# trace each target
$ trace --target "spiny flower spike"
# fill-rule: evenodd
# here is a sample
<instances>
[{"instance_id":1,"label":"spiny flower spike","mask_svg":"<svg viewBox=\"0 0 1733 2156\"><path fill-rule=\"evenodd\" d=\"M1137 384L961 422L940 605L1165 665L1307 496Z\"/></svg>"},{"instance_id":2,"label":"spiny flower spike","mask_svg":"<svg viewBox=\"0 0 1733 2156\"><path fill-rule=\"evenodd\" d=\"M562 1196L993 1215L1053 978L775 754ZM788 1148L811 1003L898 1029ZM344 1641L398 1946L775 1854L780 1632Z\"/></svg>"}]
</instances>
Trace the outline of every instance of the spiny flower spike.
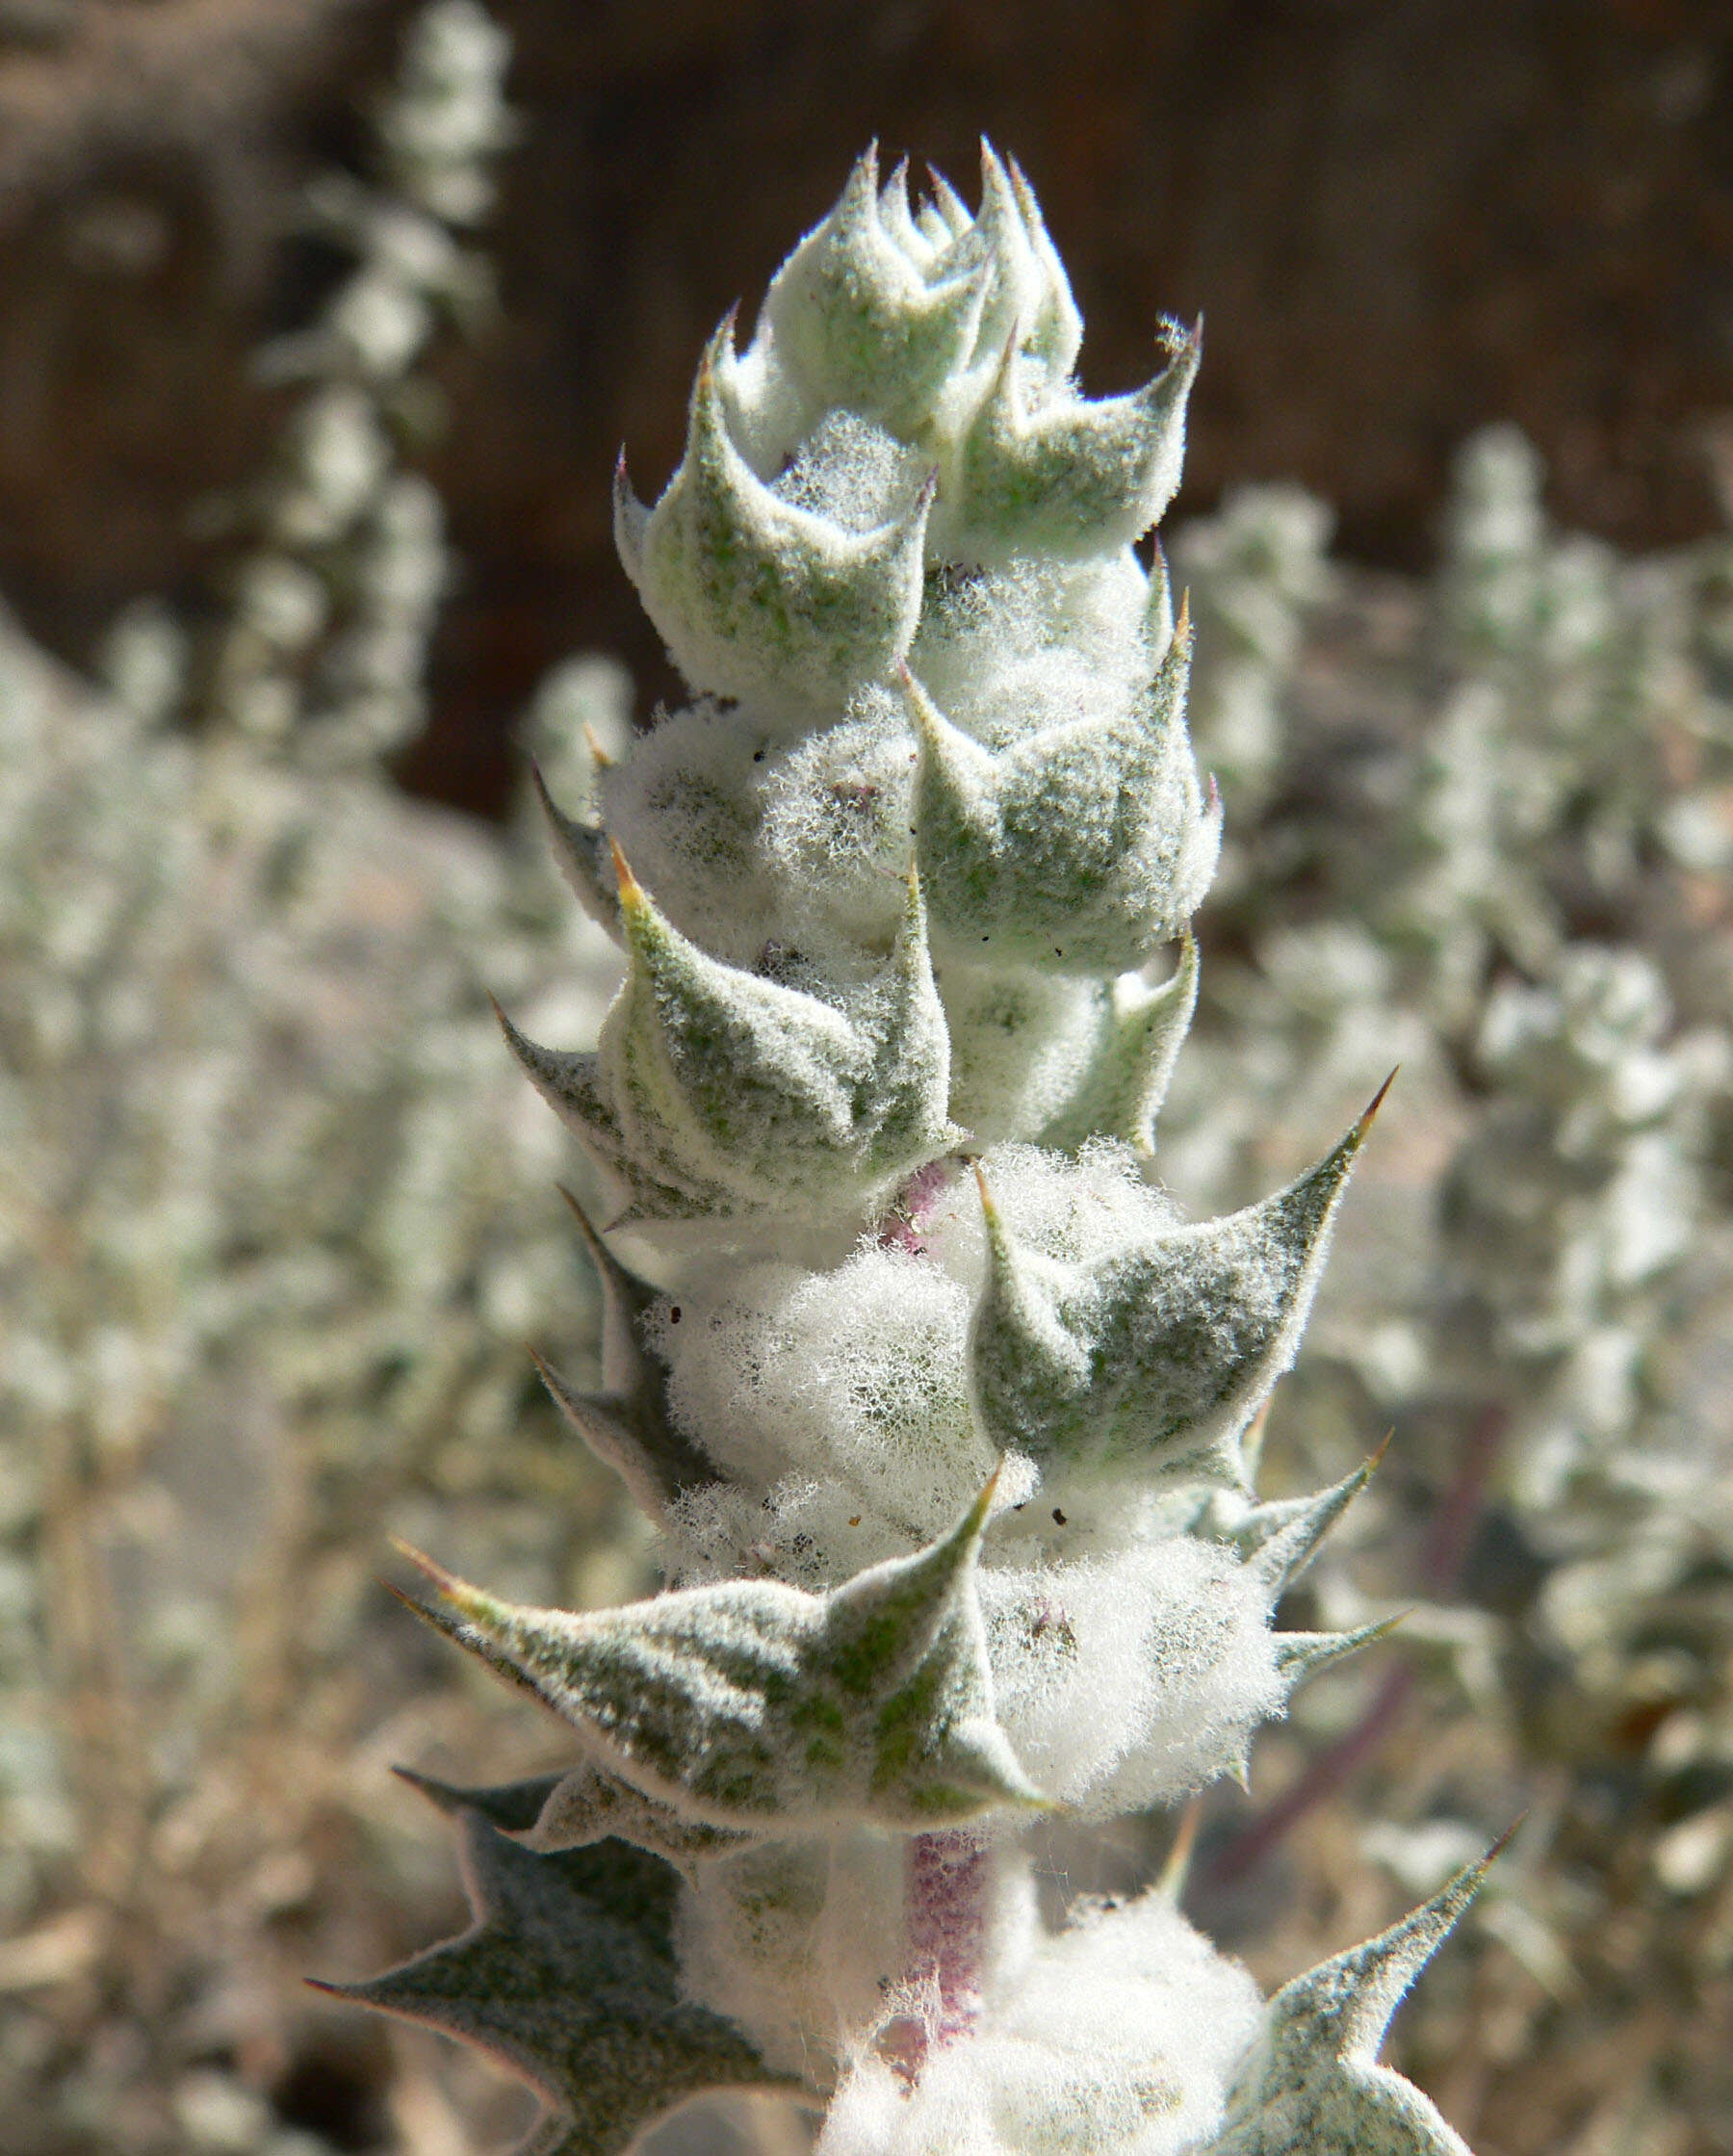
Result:
<instances>
[{"instance_id":1,"label":"spiny flower spike","mask_svg":"<svg viewBox=\"0 0 1733 2156\"><path fill-rule=\"evenodd\" d=\"M697 371L681 464L650 508L617 474L619 550L696 701L628 741L582 821L543 807L568 876L625 947L626 977L590 1051L547 1051L502 1021L512 1052L604 1170L664 1293L627 1270L580 1213L603 1293L603 1387L586 1392L540 1365L562 1413L657 1520L670 1590L622 1608L578 1612L507 1603L422 1558L427 1622L561 1718L573 1753L559 1777L435 1797L461 1817L477 1874L478 1932L358 1995L497 2044L550 2093L535 2156L613 2156L691 2090L787 2079L828 2109L821 2156L1456 2156L1456 2143L1419 2093L1368 2063L1387 2004L1449 1920L1449 1902L1263 2008L1244 1971L1212 1953L1177 1909L1186 1833L1157 1890L1048 1926L1030 1883L1032 1821L1062 1806L1073 1828L1184 1799L1246 1764L1252 1735L1304 1678L1388 1630L1275 1634L1275 1602L1371 1471L1300 1500L1256 1501L1247 1431L1296 1351L1342 1189L1378 1101L1332 1152L1282 1191L1223 1218L1187 1222L1148 1174L1157 1114L1199 993L1192 918L1213 875L1222 806L1189 741L1192 610L1149 534L1175 487L1200 332L1169 325L1162 369L1134 394L1089 402L1075 384L1081 319L1026 178L986 143L975 213L938 176L923 202L870 151L774 281L743 350L725 320ZM970 1145L980 1214L951 1165Z\"/></svg>"}]
</instances>

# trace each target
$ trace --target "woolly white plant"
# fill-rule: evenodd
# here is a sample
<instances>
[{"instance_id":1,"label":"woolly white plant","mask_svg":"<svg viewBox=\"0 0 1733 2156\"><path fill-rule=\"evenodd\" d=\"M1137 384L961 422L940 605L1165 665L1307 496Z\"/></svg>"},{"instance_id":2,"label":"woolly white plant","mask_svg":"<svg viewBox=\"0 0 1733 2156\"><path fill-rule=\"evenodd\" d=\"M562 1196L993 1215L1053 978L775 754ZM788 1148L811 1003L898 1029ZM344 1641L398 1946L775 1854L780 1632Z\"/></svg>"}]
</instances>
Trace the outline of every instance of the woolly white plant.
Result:
<instances>
[{"instance_id":1,"label":"woolly white plant","mask_svg":"<svg viewBox=\"0 0 1733 2156\"><path fill-rule=\"evenodd\" d=\"M547 1379L573 1424L660 1526L669 1586L653 1600L585 1613L512 1605L427 1561L429 1621L570 1726L573 1763L534 1783L430 1793L461 1816L476 1923L466 1935L344 1994L488 2047L545 2092L538 2156L610 2156L693 2093L757 2086L827 2108L823 2156L1461 2150L1426 2098L1375 2061L1393 2006L1474 1889L1475 1865L1403 1925L1262 1999L1157 1890L1125 1904L1078 1904L1055 1933L1038 1919L1028 1840L1056 1810L1091 1821L1173 1803L1244 1765L1254 1728L1366 1635L1276 1632L1275 1601L1366 1475L1301 1499L1258 1500L1246 1432L1295 1350L1365 1118L1294 1184L1226 1218L1187 1221L1152 1178L1153 1122L1196 997L1199 956L1186 929L1215 865L1221 814L1186 737L1190 622L1135 555L1176 488L1198 337L1170 324L1163 370L1140 392L1092 403L1073 382L1082 325L1024 180L988 149L975 215L941 181L920 204L869 155L777 275L744 352L725 322L700 366L684 462L652 508L618 481L623 559L697 699L601 769L594 820L548 808L577 895L624 945L628 974L592 1052L509 1042L617 1191L606 1229L585 1228L607 1299L604 1393Z\"/></svg>"}]
</instances>

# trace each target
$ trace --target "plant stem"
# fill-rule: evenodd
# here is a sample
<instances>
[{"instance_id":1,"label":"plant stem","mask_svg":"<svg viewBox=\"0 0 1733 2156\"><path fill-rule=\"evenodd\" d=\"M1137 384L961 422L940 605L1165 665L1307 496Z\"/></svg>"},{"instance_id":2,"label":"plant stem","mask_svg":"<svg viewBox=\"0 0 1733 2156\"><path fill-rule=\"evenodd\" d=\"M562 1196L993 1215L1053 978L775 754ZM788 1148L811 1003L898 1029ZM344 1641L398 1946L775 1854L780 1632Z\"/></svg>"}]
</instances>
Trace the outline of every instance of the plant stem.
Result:
<instances>
[{"instance_id":1,"label":"plant stem","mask_svg":"<svg viewBox=\"0 0 1733 2156\"><path fill-rule=\"evenodd\" d=\"M988 1840L964 1830L917 1835L910 1842L907 1864L906 1905L911 1971L917 1981L933 1985L937 2003L927 2026L927 2043L940 2048L971 2032L981 2013L992 1861Z\"/></svg>"}]
</instances>

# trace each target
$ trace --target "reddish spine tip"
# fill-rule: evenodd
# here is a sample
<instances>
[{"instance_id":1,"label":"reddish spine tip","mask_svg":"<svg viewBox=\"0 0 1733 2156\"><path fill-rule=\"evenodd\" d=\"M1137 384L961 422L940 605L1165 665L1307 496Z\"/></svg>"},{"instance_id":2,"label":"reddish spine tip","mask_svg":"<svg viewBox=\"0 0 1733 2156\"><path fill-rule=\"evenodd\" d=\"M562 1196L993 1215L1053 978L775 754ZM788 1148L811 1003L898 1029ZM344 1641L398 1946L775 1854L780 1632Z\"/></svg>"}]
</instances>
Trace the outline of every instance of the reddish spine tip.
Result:
<instances>
[{"instance_id":1,"label":"reddish spine tip","mask_svg":"<svg viewBox=\"0 0 1733 2156\"><path fill-rule=\"evenodd\" d=\"M1525 1822L1528 1814L1525 1808L1496 1839L1480 1861L1480 1868L1484 1871L1499 1858L1508 1848Z\"/></svg>"},{"instance_id":2,"label":"reddish spine tip","mask_svg":"<svg viewBox=\"0 0 1733 2156\"><path fill-rule=\"evenodd\" d=\"M634 874L618 843L609 838L609 849L619 887L621 901L629 904L643 898L642 889Z\"/></svg>"},{"instance_id":3,"label":"reddish spine tip","mask_svg":"<svg viewBox=\"0 0 1733 2156\"><path fill-rule=\"evenodd\" d=\"M1370 1102L1359 1119L1357 1128L1357 1134L1363 1134L1372 1123L1389 1091L1400 1070L1398 1065L1390 1072Z\"/></svg>"},{"instance_id":4,"label":"reddish spine tip","mask_svg":"<svg viewBox=\"0 0 1733 2156\"><path fill-rule=\"evenodd\" d=\"M598 1247L599 1241L598 1232L575 1195L566 1184L556 1182L555 1188L573 1215L587 1245L592 1248Z\"/></svg>"}]
</instances>

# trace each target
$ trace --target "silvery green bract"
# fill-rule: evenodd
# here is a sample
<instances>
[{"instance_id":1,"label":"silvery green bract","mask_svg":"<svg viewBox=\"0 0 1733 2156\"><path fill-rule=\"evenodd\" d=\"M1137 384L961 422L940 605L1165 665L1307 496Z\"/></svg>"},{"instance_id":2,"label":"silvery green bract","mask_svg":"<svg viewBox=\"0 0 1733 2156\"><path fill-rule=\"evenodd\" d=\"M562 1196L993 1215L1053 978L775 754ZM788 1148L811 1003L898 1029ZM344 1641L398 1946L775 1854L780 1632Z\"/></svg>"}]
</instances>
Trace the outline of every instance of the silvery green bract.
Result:
<instances>
[{"instance_id":1,"label":"silvery green bract","mask_svg":"<svg viewBox=\"0 0 1733 2156\"><path fill-rule=\"evenodd\" d=\"M987 149L975 214L942 181L923 202L864 157L835 209L776 275L750 343L725 322L701 362L682 465L651 507L618 484L620 552L696 701L598 769L594 802L548 804L556 845L579 895L622 941L628 974L592 1051L507 1039L590 1154L612 1210L582 1226L607 1293L604 1392L547 1374L559 1405L661 1527L669 1591L646 1602L582 1614L514 1605L434 1566L430 1621L568 1726L571 1765L538 1784L435 1795L464 1817L476 1928L353 1994L491 2047L547 2095L535 2151L607 2156L694 2092L759 2084L828 2108L824 2156L1151 2156L1178 2150L1450 2152L1461 2146L1421 2094L1373 2061L1394 2001L1471 1890L1466 1879L1394 1933L1261 2001L1160 1893L1040 1920L1025 1836L1044 1813L1103 1818L1174 1802L1244 1766L1251 1735L1303 1679L1371 1636L1275 1632L1275 1598L1363 1481L1272 1505L1252 1492L1246 1432L1295 1351L1364 1120L1294 1184L1223 1220L1188 1222L1152 1178L1153 1121L1198 991L1188 922L1213 873L1221 816L1185 732L1191 622L1136 555L1176 488L1198 336L1171 325L1146 389L1090 402L1072 378L1082 325L1022 175Z\"/></svg>"}]
</instances>

